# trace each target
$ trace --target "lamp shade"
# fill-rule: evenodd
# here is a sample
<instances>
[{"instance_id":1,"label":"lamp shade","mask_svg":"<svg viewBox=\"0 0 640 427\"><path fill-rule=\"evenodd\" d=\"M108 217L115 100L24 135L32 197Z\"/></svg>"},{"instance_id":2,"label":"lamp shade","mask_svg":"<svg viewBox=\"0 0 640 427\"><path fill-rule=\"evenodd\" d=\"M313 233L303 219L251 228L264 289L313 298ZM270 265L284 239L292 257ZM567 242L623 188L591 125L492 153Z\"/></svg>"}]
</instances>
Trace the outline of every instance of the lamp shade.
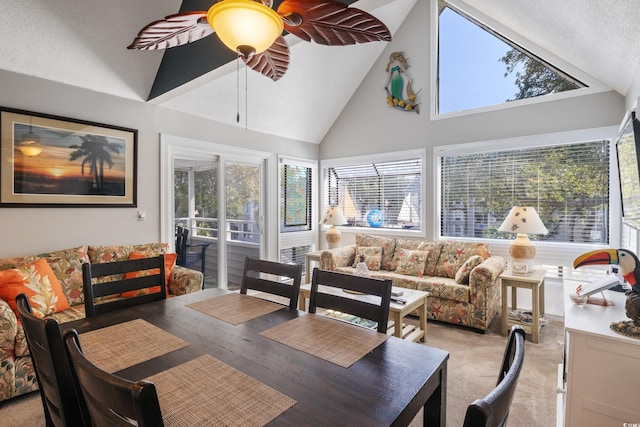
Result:
<instances>
[{"instance_id":1,"label":"lamp shade","mask_svg":"<svg viewBox=\"0 0 640 427\"><path fill-rule=\"evenodd\" d=\"M548 230L544 225L536 211L533 207L527 206L515 206L510 211L507 217L498 230L504 232L528 234L547 234Z\"/></svg>"},{"instance_id":2,"label":"lamp shade","mask_svg":"<svg viewBox=\"0 0 640 427\"><path fill-rule=\"evenodd\" d=\"M348 224L342 212L338 207L334 206L330 206L326 211L322 219L321 224L328 225L341 225Z\"/></svg>"},{"instance_id":3,"label":"lamp shade","mask_svg":"<svg viewBox=\"0 0 640 427\"><path fill-rule=\"evenodd\" d=\"M222 0L212 6L208 11L207 20L222 42L234 52L239 52L248 57L254 54L258 54L268 49L283 31L284 27L282 18L271 8L252 0Z\"/></svg>"}]
</instances>

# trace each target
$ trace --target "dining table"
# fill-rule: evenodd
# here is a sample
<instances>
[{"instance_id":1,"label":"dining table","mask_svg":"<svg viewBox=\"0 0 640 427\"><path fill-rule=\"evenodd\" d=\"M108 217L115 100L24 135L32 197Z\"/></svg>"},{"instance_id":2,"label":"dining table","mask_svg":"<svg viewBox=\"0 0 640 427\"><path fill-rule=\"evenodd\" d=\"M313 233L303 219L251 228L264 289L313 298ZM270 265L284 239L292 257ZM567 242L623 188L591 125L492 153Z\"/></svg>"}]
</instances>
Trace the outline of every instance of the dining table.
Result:
<instances>
[{"instance_id":1,"label":"dining table","mask_svg":"<svg viewBox=\"0 0 640 427\"><path fill-rule=\"evenodd\" d=\"M104 347L103 351L134 352L128 367L120 368L117 363L118 355L106 355L105 362L114 374L132 381L146 379L155 383L166 425L173 425L165 415L173 412L191 415L201 411L219 411L230 418L246 416L258 425L283 426L408 426L423 408L423 426L446 426L447 351L367 330L374 346L341 366L340 358L347 349L329 344L327 358L319 357L285 342L293 336L290 328L320 325L321 329L309 330L309 335L334 330L346 331L347 335L359 336L364 328L319 315L277 306L248 319L224 320L206 312L205 304L215 303L219 306L241 303L243 308L259 298L217 288L211 288L197 292L100 314L94 317L60 324L61 332L73 328L80 334L80 342L87 358L93 362L92 339ZM171 338L172 346L136 361L135 356L154 349L165 335ZM176 388L176 394L163 398L167 381L180 381L181 377L186 384ZM200 408L184 406L200 394L204 395ZM273 405L254 415L246 413L260 405ZM242 407L234 416L234 402L240 402ZM233 386L235 382L243 382L231 392L224 388ZM270 411L275 411L270 418L259 418ZM113 335L97 335L111 329ZM271 394L257 396L255 390ZM191 371L177 371L191 365ZM282 342L277 339L278 329L281 333ZM136 350L135 343L143 346Z\"/></svg>"}]
</instances>

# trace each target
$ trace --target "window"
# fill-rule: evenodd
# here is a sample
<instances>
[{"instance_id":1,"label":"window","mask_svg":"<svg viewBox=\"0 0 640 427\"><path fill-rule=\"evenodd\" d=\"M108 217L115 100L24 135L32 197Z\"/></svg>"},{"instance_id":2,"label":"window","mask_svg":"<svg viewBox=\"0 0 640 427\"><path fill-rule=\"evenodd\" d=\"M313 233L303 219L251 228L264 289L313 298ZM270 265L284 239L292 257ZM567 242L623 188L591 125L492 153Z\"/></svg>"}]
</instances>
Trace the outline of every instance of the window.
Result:
<instances>
[{"instance_id":1,"label":"window","mask_svg":"<svg viewBox=\"0 0 640 427\"><path fill-rule=\"evenodd\" d=\"M287 164L283 164L280 169L281 175L280 179L282 183L281 188L281 232L290 232L307 230L311 230L312 194L312 168L304 166Z\"/></svg>"},{"instance_id":2,"label":"window","mask_svg":"<svg viewBox=\"0 0 640 427\"><path fill-rule=\"evenodd\" d=\"M512 235L496 231L513 205L534 206L549 231L545 236L529 236L533 239L561 242L600 244L607 244L609 237L609 166L610 146L609 141L595 141L574 144L468 154L444 155L440 157L440 176L441 206L440 223L442 236L453 237L512 239Z\"/></svg>"},{"instance_id":3,"label":"window","mask_svg":"<svg viewBox=\"0 0 640 427\"><path fill-rule=\"evenodd\" d=\"M441 1L438 22L438 113L442 114L492 105L585 87L583 83L541 59L525 49L446 3Z\"/></svg>"},{"instance_id":4,"label":"window","mask_svg":"<svg viewBox=\"0 0 640 427\"><path fill-rule=\"evenodd\" d=\"M365 227L422 230L422 154L413 152L392 160L393 155L382 156L387 160L380 160L348 159L340 164L323 164L324 209L329 206L338 206L342 211L350 227Z\"/></svg>"}]
</instances>

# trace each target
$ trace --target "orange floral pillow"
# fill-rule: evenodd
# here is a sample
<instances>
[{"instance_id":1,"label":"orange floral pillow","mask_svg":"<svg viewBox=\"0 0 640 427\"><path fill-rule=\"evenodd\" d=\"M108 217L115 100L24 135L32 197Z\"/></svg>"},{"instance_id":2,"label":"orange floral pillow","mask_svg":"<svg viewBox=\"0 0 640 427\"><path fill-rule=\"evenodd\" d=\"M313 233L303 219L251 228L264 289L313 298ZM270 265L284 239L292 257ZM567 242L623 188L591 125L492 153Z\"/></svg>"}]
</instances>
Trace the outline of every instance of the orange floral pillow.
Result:
<instances>
[{"instance_id":1,"label":"orange floral pillow","mask_svg":"<svg viewBox=\"0 0 640 427\"><path fill-rule=\"evenodd\" d=\"M177 257L177 253L164 253L166 289L166 293L168 294L168 284L171 274L171 272L175 264ZM155 287L139 289L139 290L123 292L120 297L132 297L146 294L160 292L160 286L155 286ZM130 272L125 274L125 278L132 278L154 274L158 274L156 269L151 270L146 270L135 272ZM149 258L147 254L136 252L132 252L129 257L130 260L136 259Z\"/></svg>"},{"instance_id":2,"label":"orange floral pillow","mask_svg":"<svg viewBox=\"0 0 640 427\"><path fill-rule=\"evenodd\" d=\"M69 304L59 281L45 259L39 259L34 262L18 268L0 271L0 298L6 301L18 316L16 298L21 293L27 294L34 316L41 318L54 313L63 311L70 308Z\"/></svg>"}]
</instances>

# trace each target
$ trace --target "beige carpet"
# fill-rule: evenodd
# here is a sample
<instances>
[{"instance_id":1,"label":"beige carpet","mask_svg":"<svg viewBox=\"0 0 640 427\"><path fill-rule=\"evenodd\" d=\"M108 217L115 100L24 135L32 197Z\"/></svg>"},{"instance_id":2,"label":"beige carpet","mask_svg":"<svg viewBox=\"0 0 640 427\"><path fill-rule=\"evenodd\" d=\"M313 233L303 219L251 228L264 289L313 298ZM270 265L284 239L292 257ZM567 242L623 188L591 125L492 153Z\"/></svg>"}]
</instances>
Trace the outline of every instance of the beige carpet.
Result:
<instances>
[{"instance_id":1,"label":"beige carpet","mask_svg":"<svg viewBox=\"0 0 640 427\"><path fill-rule=\"evenodd\" d=\"M486 395L495 385L506 341L499 333L499 318L494 320L488 333L483 335L467 329L434 322L428 323L428 333L427 344L450 351L450 357L448 365L447 426L462 426L467 405L477 398ZM563 322L561 318L548 317L548 324L542 327L539 344L534 344L527 337L524 365L510 414L509 425L513 427L547 427L555 425L556 407L557 365L562 363L563 335ZM32 394L0 403L0 424L10 426L45 426L40 397L36 392ZM420 414L410 425L416 427L422 425L422 415Z\"/></svg>"}]
</instances>

